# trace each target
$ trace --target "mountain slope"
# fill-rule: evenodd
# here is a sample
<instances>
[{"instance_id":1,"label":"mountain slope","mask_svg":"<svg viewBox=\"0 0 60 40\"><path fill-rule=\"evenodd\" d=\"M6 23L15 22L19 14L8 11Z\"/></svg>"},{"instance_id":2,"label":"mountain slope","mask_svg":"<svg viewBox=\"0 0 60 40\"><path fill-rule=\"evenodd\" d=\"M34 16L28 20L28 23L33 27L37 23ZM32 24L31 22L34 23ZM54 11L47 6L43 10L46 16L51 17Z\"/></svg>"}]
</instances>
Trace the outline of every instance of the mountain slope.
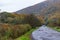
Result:
<instances>
[{"instance_id":1,"label":"mountain slope","mask_svg":"<svg viewBox=\"0 0 60 40\"><path fill-rule=\"evenodd\" d=\"M39 3L35 5L25 8L21 10L16 11L16 13L22 13L31 14L32 13L45 15L48 14L58 11L60 11L60 0L48 0L46 1L45 1L41 3Z\"/></svg>"}]
</instances>

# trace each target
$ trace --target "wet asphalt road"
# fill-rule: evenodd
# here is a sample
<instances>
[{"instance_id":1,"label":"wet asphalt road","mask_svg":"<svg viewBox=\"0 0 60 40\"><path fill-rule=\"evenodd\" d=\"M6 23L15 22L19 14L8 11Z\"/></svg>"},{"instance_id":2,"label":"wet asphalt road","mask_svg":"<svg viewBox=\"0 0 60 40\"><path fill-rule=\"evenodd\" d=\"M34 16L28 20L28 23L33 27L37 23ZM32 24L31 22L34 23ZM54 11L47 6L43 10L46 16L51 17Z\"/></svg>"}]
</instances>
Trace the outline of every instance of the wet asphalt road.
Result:
<instances>
[{"instance_id":1,"label":"wet asphalt road","mask_svg":"<svg viewBox=\"0 0 60 40\"><path fill-rule=\"evenodd\" d=\"M32 35L32 40L60 40L60 32L58 32L44 25L42 26L38 29L34 31L33 30L31 37Z\"/></svg>"}]
</instances>

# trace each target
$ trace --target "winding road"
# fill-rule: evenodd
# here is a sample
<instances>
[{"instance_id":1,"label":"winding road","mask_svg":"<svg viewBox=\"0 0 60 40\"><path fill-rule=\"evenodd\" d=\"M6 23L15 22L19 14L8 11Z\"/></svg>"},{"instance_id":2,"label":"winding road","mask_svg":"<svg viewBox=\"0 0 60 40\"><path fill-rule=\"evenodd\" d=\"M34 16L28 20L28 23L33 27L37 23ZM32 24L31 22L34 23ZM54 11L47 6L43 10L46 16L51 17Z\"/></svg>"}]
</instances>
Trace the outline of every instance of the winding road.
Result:
<instances>
[{"instance_id":1,"label":"winding road","mask_svg":"<svg viewBox=\"0 0 60 40\"><path fill-rule=\"evenodd\" d=\"M32 35L32 40L60 40L60 32L58 32L44 25L42 26L38 29L34 31L33 30L31 37Z\"/></svg>"}]
</instances>

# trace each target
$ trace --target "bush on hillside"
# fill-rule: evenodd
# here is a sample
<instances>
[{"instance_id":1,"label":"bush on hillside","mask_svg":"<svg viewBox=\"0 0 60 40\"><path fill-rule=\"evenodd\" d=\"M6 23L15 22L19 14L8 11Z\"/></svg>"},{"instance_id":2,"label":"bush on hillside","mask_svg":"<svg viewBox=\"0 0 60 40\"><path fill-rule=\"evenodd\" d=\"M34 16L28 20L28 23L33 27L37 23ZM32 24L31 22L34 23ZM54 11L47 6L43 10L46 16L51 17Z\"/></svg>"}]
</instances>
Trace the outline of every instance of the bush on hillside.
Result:
<instances>
[{"instance_id":1,"label":"bush on hillside","mask_svg":"<svg viewBox=\"0 0 60 40\"><path fill-rule=\"evenodd\" d=\"M49 24L47 25L52 26L60 26L60 14L56 13L56 14L50 17L48 21L49 21Z\"/></svg>"},{"instance_id":2,"label":"bush on hillside","mask_svg":"<svg viewBox=\"0 0 60 40\"><path fill-rule=\"evenodd\" d=\"M31 25L32 27L33 25L33 28L41 25L41 21L33 14L32 14L26 17L26 19L27 23Z\"/></svg>"},{"instance_id":3,"label":"bush on hillside","mask_svg":"<svg viewBox=\"0 0 60 40\"><path fill-rule=\"evenodd\" d=\"M18 25L14 25L4 24L0 24L0 35L9 37L14 38L16 38L22 35L31 29L31 26L28 24L26 24L22 25L24 24Z\"/></svg>"}]
</instances>

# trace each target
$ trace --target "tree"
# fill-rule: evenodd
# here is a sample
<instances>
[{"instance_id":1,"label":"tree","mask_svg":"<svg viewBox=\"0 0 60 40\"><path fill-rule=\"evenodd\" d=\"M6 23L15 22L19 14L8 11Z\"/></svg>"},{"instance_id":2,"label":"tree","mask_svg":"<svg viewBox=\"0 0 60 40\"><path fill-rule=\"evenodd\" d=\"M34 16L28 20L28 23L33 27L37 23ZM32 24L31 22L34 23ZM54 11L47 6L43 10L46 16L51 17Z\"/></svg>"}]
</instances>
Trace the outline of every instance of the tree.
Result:
<instances>
[{"instance_id":1,"label":"tree","mask_svg":"<svg viewBox=\"0 0 60 40\"><path fill-rule=\"evenodd\" d=\"M26 19L27 23L34 27L42 25L41 24L41 23L38 19L34 14L30 14L30 15L26 17Z\"/></svg>"}]
</instances>

